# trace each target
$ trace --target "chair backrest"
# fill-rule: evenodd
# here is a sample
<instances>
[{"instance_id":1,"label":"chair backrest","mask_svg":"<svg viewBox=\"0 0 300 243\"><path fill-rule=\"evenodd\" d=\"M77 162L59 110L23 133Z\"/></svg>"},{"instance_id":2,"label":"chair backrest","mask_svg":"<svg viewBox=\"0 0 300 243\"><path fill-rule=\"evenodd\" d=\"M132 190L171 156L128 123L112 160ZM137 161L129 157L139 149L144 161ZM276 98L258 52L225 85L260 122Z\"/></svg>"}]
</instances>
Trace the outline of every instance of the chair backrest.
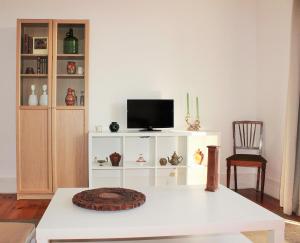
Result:
<instances>
[{"instance_id":1,"label":"chair backrest","mask_svg":"<svg viewBox=\"0 0 300 243\"><path fill-rule=\"evenodd\" d=\"M257 150L259 155L261 155L262 151L262 144L263 126L263 122L259 121L234 121L233 124L233 150L234 154L236 154L238 149L239 150Z\"/></svg>"}]
</instances>

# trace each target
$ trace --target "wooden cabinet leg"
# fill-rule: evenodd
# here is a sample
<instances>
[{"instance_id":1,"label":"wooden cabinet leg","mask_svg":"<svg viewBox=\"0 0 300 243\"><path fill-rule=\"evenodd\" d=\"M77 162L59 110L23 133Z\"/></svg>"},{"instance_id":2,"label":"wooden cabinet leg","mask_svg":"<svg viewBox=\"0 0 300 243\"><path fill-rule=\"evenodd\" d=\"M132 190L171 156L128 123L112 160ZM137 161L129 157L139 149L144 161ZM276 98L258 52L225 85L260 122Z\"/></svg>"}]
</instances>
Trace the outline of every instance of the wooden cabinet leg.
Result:
<instances>
[{"instance_id":1,"label":"wooden cabinet leg","mask_svg":"<svg viewBox=\"0 0 300 243\"><path fill-rule=\"evenodd\" d=\"M230 179L231 171L231 167L229 163L227 163L227 187L230 188Z\"/></svg>"},{"instance_id":2,"label":"wooden cabinet leg","mask_svg":"<svg viewBox=\"0 0 300 243\"><path fill-rule=\"evenodd\" d=\"M259 191L260 175L260 167L258 167L257 178L256 187L256 191Z\"/></svg>"},{"instance_id":3,"label":"wooden cabinet leg","mask_svg":"<svg viewBox=\"0 0 300 243\"><path fill-rule=\"evenodd\" d=\"M264 163L262 166L262 171L261 186L261 201L263 201L264 193L265 176L266 166Z\"/></svg>"},{"instance_id":4,"label":"wooden cabinet leg","mask_svg":"<svg viewBox=\"0 0 300 243\"><path fill-rule=\"evenodd\" d=\"M237 167L238 166L234 165L234 177L235 187L235 191L237 191Z\"/></svg>"}]
</instances>

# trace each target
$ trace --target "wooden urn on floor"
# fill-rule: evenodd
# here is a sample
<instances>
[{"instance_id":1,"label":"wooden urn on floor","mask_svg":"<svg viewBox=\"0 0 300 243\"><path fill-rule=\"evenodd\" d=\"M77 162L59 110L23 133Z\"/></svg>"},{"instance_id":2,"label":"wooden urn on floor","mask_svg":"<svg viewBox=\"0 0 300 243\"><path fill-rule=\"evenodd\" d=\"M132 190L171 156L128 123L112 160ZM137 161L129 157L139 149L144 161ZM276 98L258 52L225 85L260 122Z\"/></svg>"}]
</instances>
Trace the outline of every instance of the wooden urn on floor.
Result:
<instances>
[{"instance_id":1,"label":"wooden urn on floor","mask_svg":"<svg viewBox=\"0 0 300 243\"><path fill-rule=\"evenodd\" d=\"M207 146L208 150L208 157L207 176L207 185L205 190L208 191L214 192L215 191L218 189L218 157L219 147L217 146Z\"/></svg>"}]
</instances>

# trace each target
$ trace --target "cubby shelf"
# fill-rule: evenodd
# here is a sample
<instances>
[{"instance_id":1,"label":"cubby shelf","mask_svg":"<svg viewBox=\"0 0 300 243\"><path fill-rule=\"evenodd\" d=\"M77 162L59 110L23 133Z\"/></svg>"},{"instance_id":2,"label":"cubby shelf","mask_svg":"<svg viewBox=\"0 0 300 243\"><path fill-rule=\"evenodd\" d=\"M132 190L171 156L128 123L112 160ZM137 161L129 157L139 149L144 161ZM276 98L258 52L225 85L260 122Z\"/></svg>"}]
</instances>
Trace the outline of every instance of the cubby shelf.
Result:
<instances>
[{"instance_id":1,"label":"cubby shelf","mask_svg":"<svg viewBox=\"0 0 300 243\"><path fill-rule=\"evenodd\" d=\"M207 158L206 145L219 145L219 133L212 131L191 132L187 131L144 132L133 131L133 132L126 131L115 133L105 132L101 133L89 132L89 183L90 187L112 186L128 186L133 187L141 185L155 186L166 185L170 185L201 184L206 182L206 162ZM109 154L115 152L121 154L122 158L120 162L121 167L116 167L110 166L110 161L103 166L99 166L94 160L100 158L108 158ZM159 162L159 158L171 156L174 151L183 157L183 161L176 166L169 163L162 167ZM202 165L195 164L194 157L194 152L200 148L206 157ZM135 162L139 156L143 156L146 162ZM114 172L119 169L118 173Z\"/></svg>"},{"instance_id":2,"label":"cubby shelf","mask_svg":"<svg viewBox=\"0 0 300 243\"><path fill-rule=\"evenodd\" d=\"M100 166L97 162L93 162L92 165L92 169L95 170L122 170L123 168L122 166L118 166L104 165Z\"/></svg>"},{"instance_id":3,"label":"cubby shelf","mask_svg":"<svg viewBox=\"0 0 300 243\"><path fill-rule=\"evenodd\" d=\"M180 165L175 166L173 165L168 165L164 166L157 166L157 169L169 169L184 168L188 168L186 167L190 168L190 166Z\"/></svg>"}]
</instances>

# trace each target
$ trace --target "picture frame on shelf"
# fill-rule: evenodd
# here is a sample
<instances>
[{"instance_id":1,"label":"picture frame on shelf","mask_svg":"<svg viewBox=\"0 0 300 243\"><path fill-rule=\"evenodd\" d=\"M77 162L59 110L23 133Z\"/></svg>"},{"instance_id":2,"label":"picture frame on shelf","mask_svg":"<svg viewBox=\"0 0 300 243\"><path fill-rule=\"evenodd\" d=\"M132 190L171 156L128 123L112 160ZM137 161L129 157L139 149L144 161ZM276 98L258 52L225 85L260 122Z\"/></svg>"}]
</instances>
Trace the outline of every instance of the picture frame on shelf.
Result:
<instances>
[{"instance_id":1,"label":"picture frame on shelf","mask_svg":"<svg viewBox=\"0 0 300 243\"><path fill-rule=\"evenodd\" d=\"M43 55L48 54L48 37L33 37L33 54L41 54Z\"/></svg>"}]
</instances>

